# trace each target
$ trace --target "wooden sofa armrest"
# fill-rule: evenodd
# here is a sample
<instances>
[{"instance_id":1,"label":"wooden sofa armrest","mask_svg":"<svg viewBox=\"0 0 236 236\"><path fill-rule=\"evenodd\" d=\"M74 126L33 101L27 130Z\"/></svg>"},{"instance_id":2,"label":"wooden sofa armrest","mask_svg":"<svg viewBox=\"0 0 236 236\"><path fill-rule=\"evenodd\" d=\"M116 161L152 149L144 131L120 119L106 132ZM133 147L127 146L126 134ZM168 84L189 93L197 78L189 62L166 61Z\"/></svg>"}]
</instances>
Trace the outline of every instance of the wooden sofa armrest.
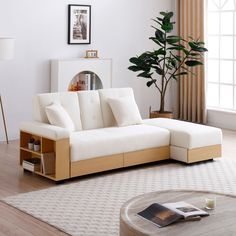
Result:
<instances>
[{"instance_id":1,"label":"wooden sofa armrest","mask_svg":"<svg viewBox=\"0 0 236 236\"><path fill-rule=\"evenodd\" d=\"M45 174L42 170L35 172L38 174L53 180L58 181L64 180L70 178L70 132L66 129L55 126L48 124L37 122L27 122L20 125L20 163L22 164L23 160L34 157L35 155L41 157L46 153L54 152L55 156L55 173L51 175ZM41 149L39 152L31 151L27 146L28 142L31 137L35 137L41 141Z\"/></svg>"}]
</instances>

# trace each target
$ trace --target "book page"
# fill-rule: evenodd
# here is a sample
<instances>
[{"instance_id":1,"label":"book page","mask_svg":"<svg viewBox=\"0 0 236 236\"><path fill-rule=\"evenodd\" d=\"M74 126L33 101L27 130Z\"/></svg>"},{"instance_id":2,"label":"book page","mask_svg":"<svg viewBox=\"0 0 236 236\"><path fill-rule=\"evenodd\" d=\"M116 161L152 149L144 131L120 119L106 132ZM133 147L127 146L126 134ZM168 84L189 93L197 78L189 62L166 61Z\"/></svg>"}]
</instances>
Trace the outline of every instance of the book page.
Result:
<instances>
[{"instance_id":1,"label":"book page","mask_svg":"<svg viewBox=\"0 0 236 236\"><path fill-rule=\"evenodd\" d=\"M185 202L178 202L174 203L166 203L162 205L172 210L181 215L185 218L196 216L205 216L210 215L207 212L200 209L192 205Z\"/></svg>"}]
</instances>

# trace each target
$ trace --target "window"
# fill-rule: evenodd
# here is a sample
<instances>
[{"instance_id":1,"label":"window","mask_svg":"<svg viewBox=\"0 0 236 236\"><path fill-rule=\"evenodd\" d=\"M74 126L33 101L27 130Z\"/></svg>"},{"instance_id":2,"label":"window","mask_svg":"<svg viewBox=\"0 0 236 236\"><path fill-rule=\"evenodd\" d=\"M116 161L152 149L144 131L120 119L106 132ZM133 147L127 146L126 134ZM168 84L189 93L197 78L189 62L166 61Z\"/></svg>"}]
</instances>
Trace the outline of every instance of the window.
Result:
<instances>
[{"instance_id":1,"label":"window","mask_svg":"<svg viewBox=\"0 0 236 236\"><path fill-rule=\"evenodd\" d=\"M207 106L210 107L232 110L236 111L236 0L207 0L207 12L206 18L207 40L208 54L206 76L207 74Z\"/></svg>"}]
</instances>

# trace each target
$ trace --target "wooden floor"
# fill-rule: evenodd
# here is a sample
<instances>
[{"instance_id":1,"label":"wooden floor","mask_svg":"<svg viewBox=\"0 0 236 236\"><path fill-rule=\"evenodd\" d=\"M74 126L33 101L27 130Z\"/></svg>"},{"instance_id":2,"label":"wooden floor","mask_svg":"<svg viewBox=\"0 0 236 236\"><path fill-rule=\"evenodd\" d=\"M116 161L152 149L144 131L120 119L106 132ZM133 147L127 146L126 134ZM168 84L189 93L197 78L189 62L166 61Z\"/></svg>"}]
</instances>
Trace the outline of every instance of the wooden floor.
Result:
<instances>
[{"instance_id":1,"label":"wooden floor","mask_svg":"<svg viewBox=\"0 0 236 236\"><path fill-rule=\"evenodd\" d=\"M19 155L18 151L19 141L11 141L9 145L4 143L0 143L0 198L6 197L12 195L19 193L27 192L41 189L46 188L51 186L55 186L54 182L49 181L45 178L38 176L30 174L32 173L23 172L19 165ZM7 235L22 236L35 235L39 236L54 235L66 235L53 227L34 218L18 210L4 204L0 202L0 236Z\"/></svg>"},{"instance_id":2,"label":"wooden floor","mask_svg":"<svg viewBox=\"0 0 236 236\"><path fill-rule=\"evenodd\" d=\"M39 176L33 175L30 173L23 173L22 169L19 167L19 163L18 156L19 158L18 148L19 144L18 141L11 141L9 145L5 143L0 143L0 198L1 198L20 193L32 191L50 187L55 185L55 183L44 178ZM30 216L0 202L0 236L7 235L25 236L30 235L44 236L51 235L66 235L53 227L34 218ZM223 133L223 156L226 158L236 158L236 132L225 130ZM72 181L78 181L77 179Z\"/></svg>"}]
</instances>

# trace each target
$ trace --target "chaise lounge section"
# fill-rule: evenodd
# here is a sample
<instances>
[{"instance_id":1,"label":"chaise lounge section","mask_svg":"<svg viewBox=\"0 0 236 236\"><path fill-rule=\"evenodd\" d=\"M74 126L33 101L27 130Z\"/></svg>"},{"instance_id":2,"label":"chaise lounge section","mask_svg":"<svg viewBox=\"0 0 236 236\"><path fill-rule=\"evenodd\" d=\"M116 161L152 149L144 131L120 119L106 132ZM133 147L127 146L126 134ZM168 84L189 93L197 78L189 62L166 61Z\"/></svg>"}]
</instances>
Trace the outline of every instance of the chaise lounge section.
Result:
<instances>
[{"instance_id":1,"label":"chaise lounge section","mask_svg":"<svg viewBox=\"0 0 236 236\"><path fill-rule=\"evenodd\" d=\"M34 100L34 122L26 122L21 125L21 164L25 158L33 157L34 153L28 154L26 147L28 137L41 137L42 143L43 141L40 156L46 152L54 151L55 155L55 174L51 176L40 174L56 181L97 172L163 160L170 158L189 163L195 162L221 156L221 130L216 128L189 123L181 121L165 119L153 119L141 120L134 98L133 90L130 88L115 88L93 91L68 92L43 94L37 95ZM56 126L47 112L47 109L51 109L51 106L58 108L62 113L66 113L64 119L69 124L65 127L60 127ZM125 107L126 111L122 109L118 117L111 105L110 99L121 101L132 101L130 107ZM62 117L56 117L59 123L63 121ZM123 118L127 116L128 122ZM134 119L133 123L129 122Z\"/></svg>"},{"instance_id":2,"label":"chaise lounge section","mask_svg":"<svg viewBox=\"0 0 236 236\"><path fill-rule=\"evenodd\" d=\"M155 119L150 119L144 120L144 123L155 127L159 127L167 129L170 131L170 158L183 162L187 163L191 163L215 158L221 156L222 133L221 129L213 127L187 122L171 119L157 118Z\"/></svg>"}]
</instances>

